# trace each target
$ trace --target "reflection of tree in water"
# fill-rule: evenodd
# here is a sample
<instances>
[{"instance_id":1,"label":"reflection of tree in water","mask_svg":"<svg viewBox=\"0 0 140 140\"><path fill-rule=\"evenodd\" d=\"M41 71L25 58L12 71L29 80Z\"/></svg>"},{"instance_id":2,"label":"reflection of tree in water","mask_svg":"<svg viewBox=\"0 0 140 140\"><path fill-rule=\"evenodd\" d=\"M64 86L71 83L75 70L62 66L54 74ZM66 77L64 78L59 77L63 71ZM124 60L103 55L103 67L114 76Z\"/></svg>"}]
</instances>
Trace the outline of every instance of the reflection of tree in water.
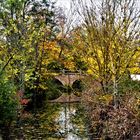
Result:
<instances>
[{"instance_id":1,"label":"reflection of tree in water","mask_svg":"<svg viewBox=\"0 0 140 140\"><path fill-rule=\"evenodd\" d=\"M75 115L74 113L71 117L71 122L73 125L73 131L74 129L73 133L82 138L85 138L87 136L87 132L85 126L86 126L85 121L86 123L86 119L83 108L82 109L81 104L76 104L76 108Z\"/></svg>"},{"instance_id":2,"label":"reflection of tree in water","mask_svg":"<svg viewBox=\"0 0 140 140\"><path fill-rule=\"evenodd\" d=\"M82 118L83 114L80 112L84 111L80 108L79 109L80 103L79 105L77 104L53 104L47 103L46 106L41 109L37 113L35 116L36 119L34 121L34 117L32 117L28 118L23 121L21 126L22 128L22 132L24 136L24 139L45 139L52 140L50 139L58 140L60 137L61 139L62 140L80 140L84 138L85 136L85 130L84 123ZM19 128L17 128L17 133L19 130Z\"/></svg>"},{"instance_id":3,"label":"reflection of tree in water","mask_svg":"<svg viewBox=\"0 0 140 140\"><path fill-rule=\"evenodd\" d=\"M58 104L57 105L53 104L47 104L46 106L39 111L38 111L34 117L33 116L25 118L21 121L21 123L20 128L15 128L13 134L15 140L17 137L17 135L21 135L21 134L17 134L22 132L22 136L21 138L26 139L48 139L48 137L52 137L52 136L56 137L55 135L57 132L59 128L59 127L56 121L55 122L55 118L59 117L59 112L61 111Z\"/></svg>"},{"instance_id":4,"label":"reflection of tree in water","mask_svg":"<svg viewBox=\"0 0 140 140\"><path fill-rule=\"evenodd\" d=\"M58 123L57 121L56 123L56 118L60 117L59 116L59 112L61 111L60 105L58 104L47 104L45 108L44 107L44 111L43 109L40 116L40 124L41 128L44 132L45 133L47 138L50 137L60 137L60 133L58 136L57 133L60 127Z\"/></svg>"},{"instance_id":5,"label":"reflection of tree in water","mask_svg":"<svg viewBox=\"0 0 140 140\"><path fill-rule=\"evenodd\" d=\"M80 111L83 111L82 109L80 110L79 107L80 104L76 104L76 103L74 104L67 104L63 105L62 109L60 113L60 115L58 119L59 125L60 123L60 127L59 131L64 135L66 139L71 140L80 140L86 137L85 129L85 125L83 121L84 121L83 114L76 114Z\"/></svg>"},{"instance_id":6,"label":"reflection of tree in water","mask_svg":"<svg viewBox=\"0 0 140 140\"><path fill-rule=\"evenodd\" d=\"M82 116L84 115L81 113L79 113L84 111L79 107L81 105L75 104L50 104L49 107L48 105L44 111L46 112L45 114L43 113L41 117L40 116L42 128L45 130L42 130L47 132L47 137L54 138L65 138L69 140L80 140L85 137L85 129Z\"/></svg>"}]
</instances>

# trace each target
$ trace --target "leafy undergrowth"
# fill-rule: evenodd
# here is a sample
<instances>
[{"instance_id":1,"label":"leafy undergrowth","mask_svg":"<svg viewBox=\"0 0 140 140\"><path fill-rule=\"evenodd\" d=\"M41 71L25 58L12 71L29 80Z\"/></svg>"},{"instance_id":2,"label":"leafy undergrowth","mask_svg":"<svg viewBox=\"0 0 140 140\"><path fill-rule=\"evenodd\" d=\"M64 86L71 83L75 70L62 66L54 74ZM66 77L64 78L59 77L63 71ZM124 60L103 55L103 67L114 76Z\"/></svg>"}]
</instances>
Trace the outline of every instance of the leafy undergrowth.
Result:
<instances>
[{"instance_id":1,"label":"leafy undergrowth","mask_svg":"<svg viewBox=\"0 0 140 140\"><path fill-rule=\"evenodd\" d=\"M139 92L135 93L127 93L123 95L122 95L119 106L118 108L115 108L112 103L112 95L100 95L94 94L94 97L92 93L88 92L88 94L84 94L83 101L85 105L86 110L88 115L88 120L90 123L90 133L92 133L93 138L99 138L103 140L129 140L133 139L134 136L139 135L140 129L140 94Z\"/></svg>"}]
</instances>

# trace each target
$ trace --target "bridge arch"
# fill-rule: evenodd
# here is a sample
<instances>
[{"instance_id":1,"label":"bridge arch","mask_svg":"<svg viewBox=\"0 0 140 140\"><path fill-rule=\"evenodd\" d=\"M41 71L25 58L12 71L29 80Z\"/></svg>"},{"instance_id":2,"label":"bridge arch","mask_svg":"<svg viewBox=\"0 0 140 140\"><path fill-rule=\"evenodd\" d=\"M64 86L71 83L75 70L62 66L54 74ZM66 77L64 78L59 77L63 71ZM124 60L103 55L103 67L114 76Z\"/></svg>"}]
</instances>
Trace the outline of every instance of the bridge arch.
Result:
<instances>
[{"instance_id":1,"label":"bridge arch","mask_svg":"<svg viewBox=\"0 0 140 140\"><path fill-rule=\"evenodd\" d=\"M46 95L48 100L51 100L59 98L62 94L64 91L65 93L64 87L61 81L59 81L59 80L52 77L49 79L48 79L47 83L46 83L48 87L46 90Z\"/></svg>"},{"instance_id":2,"label":"bridge arch","mask_svg":"<svg viewBox=\"0 0 140 140\"><path fill-rule=\"evenodd\" d=\"M63 85L63 84L59 79L53 78L53 82L58 85Z\"/></svg>"},{"instance_id":3,"label":"bridge arch","mask_svg":"<svg viewBox=\"0 0 140 140\"><path fill-rule=\"evenodd\" d=\"M77 92L82 92L84 88L84 84L82 80L83 79L78 79L74 81L72 85L72 89Z\"/></svg>"},{"instance_id":4,"label":"bridge arch","mask_svg":"<svg viewBox=\"0 0 140 140\"><path fill-rule=\"evenodd\" d=\"M62 83L63 87L66 86L68 87L65 87L66 91L64 91L62 95L56 99L54 100L49 101L51 102L79 102L81 99L81 94L80 96L79 91L74 90L76 89L73 90L73 87L74 89L77 85L75 84L80 84L85 77L87 75L83 75L80 71L80 73L66 73L62 72L64 73L59 74L61 73L55 73L58 74L54 76L54 79L58 81L57 82L59 81L59 83ZM70 89L70 93L69 91ZM80 85L79 86L80 88ZM81 91L82 93L82 90Z\"/></svg>"},{"instance_id":5,"label":"bridge arch","mask_svg":"<svg viewBox=\"0 0 140 140\"><path fill-rule=\"evenodd\" d=\"M72 87L73 83L77 80L80 80L84 78L84 76L79 74L64 74L60 75L54 76L56 77L54 78L58 80L62 82L61 83L65 86L65 85L68 86Z\"/></svg>"}]
</instances>

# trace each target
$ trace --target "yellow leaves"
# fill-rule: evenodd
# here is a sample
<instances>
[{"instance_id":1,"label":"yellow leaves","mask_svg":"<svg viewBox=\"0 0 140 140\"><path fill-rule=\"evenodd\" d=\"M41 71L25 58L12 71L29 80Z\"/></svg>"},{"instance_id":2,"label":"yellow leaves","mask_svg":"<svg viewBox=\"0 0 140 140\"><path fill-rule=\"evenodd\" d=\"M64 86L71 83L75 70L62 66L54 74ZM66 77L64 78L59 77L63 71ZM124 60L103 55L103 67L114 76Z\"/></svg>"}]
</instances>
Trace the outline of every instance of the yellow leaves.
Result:
<instances>
[{"instance_id":1,"label":"yellow leaves","mask_svg":"<svg viewBox=\"0 0 140 140\"><path fill-rule=\"evenodd\" d=\"M137 99L137 103L136 103L139 107L140 105L140 99Z\"/></svg>"},{"instance_id":2,"label":"yellow leaves","mask_svg":"<svg viewBox=\"0 0 140 140\"><path fill-rule=\"evenodd\" d=\"M132 68L129 69L131 73L134 73L132 74L136 73L140 73L140 66L139 68L140 64L140 51L136 52L136 53L132 58L130 66Z\"/></svg>"},{"instance_id":3,"label":"yellow leaves","mask_svg":"<svg viewBox=\"0 0 140 140\"><path fill-rule=\"evenodd\" d=\"M113 96L110 94L106 94L108 95L104 95L99 98L99 100L103 102L108 105L113 99Z\"/></svg>"},{"instance_id":4,"label":"yellow leaves","mask_svg":"<svg viewBox=\"0 0 140 140\"><path fill-rule=\"evenodd\" d=\"M94 59L91 57L88 58L88 63L91 64L93 64L94 63Z\"/></svg>"},{"instance_id":5,"label":"yellow leaves","mask_svg":"<svg viewBox=\"0 0 140 140\"><path fill-rule=\"evenodd\" d=\"M133 67L129 69L130 71L130 73L135 74L140 73L140 68L138 67Z\"/></svg>"},{"instance_id":6,"label":"yellow leaves","mask_svg":"<svg viewBox=\"0 0 140 140\"><path fill-rule=\"evenodd\" d=\"M113 95L109 94L103 95L96 95L95 93L95 95L92 99L95 104L100 104L109 105L113 100Z\"/></svg>"},{"instance_id":7,"label":"yellow leaves","mask_svg":"<svg viewBox=\"0 0 140 140\"><path fill-rule=\"evenodd\" d=\"M75 66L75 63L71 61L67 61L63 63L65 67L66 68L72 70L74 70Z\"/></svg>"},{"instance_id":8,"label":"yellow leaves","mask_svg":"<svg viewBox=\"0 0 140 140\"><path fill-rule=\"evenodd\" d=\"M42 50L44 54L43 55L44 57L42 61L44 61L42 63L46 65L48 64L48 61L57 60L59 55L60 50L60 46L59 48L56 41L45 41L47 42L42 42L40 45L39 49L40 51L40 55L42 52Z\"/></svg>"},{"instance_id":9,"label":"yellow leaves","mask_svg":"<svg viewBox=\"0 0 140 140\"><path fill-rule=\"evenodd\" d=\"M92 75L94 74L92 70L90 69L88 69L87 72L87 74Z\"/></svg>"},{"instance_id":10,"label":"yellow leaves","mask_svg":"<svg viewBox=\"0 0 140 140\"><path fill-rule=\"evenodd\" d=\"M55 49L56 45L57 47L57 43L54 41L47 41L45 42L44 42L40 44L40 48L45 47L43 48L47 50L51 50Z\"/></svg>"},{"instance_id":11,"label":"yellow leaves","mask_svg":"<svg viewBox=\"0 0 140 140\"><path fill-rule=\"evenodd\" d=\"M42 84L40 84L39 87L44 90L48 89L48 87Z\"/></svg>"},{"instance_id":12,"label":"yellow leaves","mask_svg":"<svg viewBox=\"0 0 140 140\"><path fill-rule=\"evenodd\" d=\"M28 50L29 54L30 53L34 51L34 48L30 47Z\"/></svg>"}]
</instances>

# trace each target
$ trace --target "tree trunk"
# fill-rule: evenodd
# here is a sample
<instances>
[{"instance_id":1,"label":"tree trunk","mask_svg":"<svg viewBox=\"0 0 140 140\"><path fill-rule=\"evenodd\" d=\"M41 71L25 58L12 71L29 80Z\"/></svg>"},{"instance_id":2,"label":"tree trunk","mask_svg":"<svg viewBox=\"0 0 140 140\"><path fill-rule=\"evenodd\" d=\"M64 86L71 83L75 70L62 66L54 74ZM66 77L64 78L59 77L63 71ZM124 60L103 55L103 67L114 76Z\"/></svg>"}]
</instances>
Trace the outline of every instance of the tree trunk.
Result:
<instances>
[{"instance_id":1,"label":"tree trunk","mask_svg":"<svg viewBox=\"0 0 140 140\"><path fill-rule=\"evenodd\" d=\"M117 77L114 77L113 84L113 97L114 107L117 108L119 107L118 92L118 84L116 78Z\"/></svg>"}]
</instances>

